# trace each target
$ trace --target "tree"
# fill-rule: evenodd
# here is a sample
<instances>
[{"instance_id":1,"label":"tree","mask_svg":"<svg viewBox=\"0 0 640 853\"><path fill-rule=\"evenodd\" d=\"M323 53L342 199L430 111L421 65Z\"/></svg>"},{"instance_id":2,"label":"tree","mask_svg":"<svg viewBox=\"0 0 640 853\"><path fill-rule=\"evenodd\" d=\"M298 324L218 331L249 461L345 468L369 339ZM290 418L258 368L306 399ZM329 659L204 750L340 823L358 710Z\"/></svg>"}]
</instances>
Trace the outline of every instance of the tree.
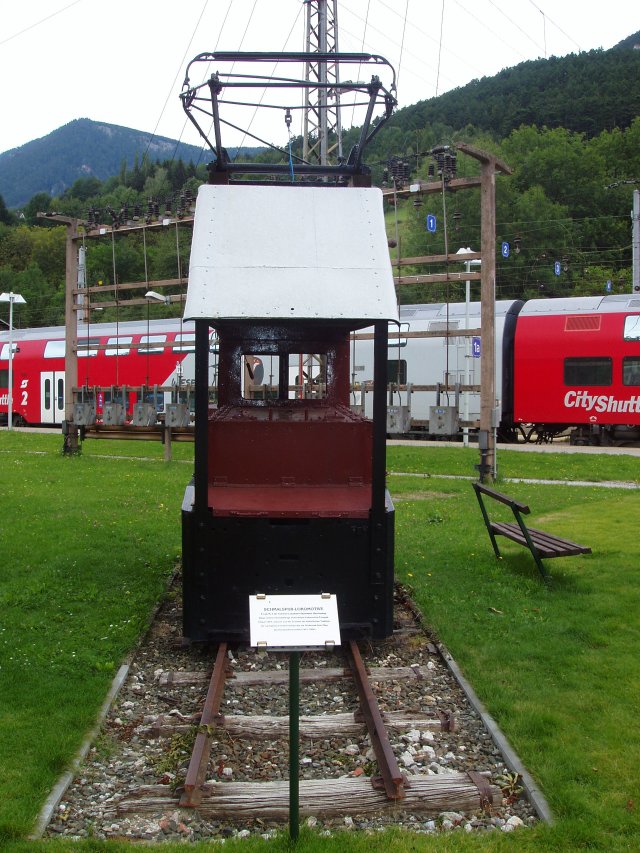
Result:
<instances>
[{"instance_id":1,"label":"tree","mask_svg":"<svg viewBox=\"0 0 640 853\"><path fill-rule=\"evenodd\" d=\"M2 195L0 195L0 222L8 225L13 224L14 218L6 206L4 199Z\"/></svg>"}]
</instances>

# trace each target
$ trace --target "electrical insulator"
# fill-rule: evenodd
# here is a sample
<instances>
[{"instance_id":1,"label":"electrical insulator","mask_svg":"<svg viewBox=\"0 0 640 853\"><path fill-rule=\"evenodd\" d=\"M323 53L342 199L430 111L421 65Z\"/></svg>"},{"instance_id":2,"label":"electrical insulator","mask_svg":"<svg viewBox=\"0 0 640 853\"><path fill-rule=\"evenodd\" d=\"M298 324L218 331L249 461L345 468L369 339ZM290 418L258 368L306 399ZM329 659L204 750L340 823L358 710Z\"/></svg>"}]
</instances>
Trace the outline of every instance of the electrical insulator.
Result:
<instances>
[{"instance_id":1,"label":"electrical insulator","mask_svg":"<svg viewBox=\"0 0 640 853\"><path fill-rule=\"evenodd\" d=\"M135 221L139 221L141 212L140 209L140 205L135 203L133 213L133 220Z\"/></svg>"},{"instance_id":2,"label":"electrical insulator","mask_svg":"<svg viewBox=\"0 0 640 853\"><path fill-rule=\"evenodd\" d=\"M430 177L434 177L435 175L435 168L433 163L430 163L428 169L428 176Z\"/></svg>"},{"instance_id":3,"label":"electrical insulator","mask_svg":"<svg viewBox=\"0 0 640 853\"><path fill-rule=\"evenodd\" d=\"M521 237L517 235L514 239L514 250L516 254L519 254L521 250Z\"/></svg>"},{"instance_id":4,"label":"electrical insulator","mask_svg":"<svg viewBox=\"0 0 640 853\"><path fill-rule=\"evenodd\" d=\"M460 226L460 222L462 218L462 214L458 211L454 211L453 218L455 226L455 230L459 230Z\"/></svg>"}]
</instances>

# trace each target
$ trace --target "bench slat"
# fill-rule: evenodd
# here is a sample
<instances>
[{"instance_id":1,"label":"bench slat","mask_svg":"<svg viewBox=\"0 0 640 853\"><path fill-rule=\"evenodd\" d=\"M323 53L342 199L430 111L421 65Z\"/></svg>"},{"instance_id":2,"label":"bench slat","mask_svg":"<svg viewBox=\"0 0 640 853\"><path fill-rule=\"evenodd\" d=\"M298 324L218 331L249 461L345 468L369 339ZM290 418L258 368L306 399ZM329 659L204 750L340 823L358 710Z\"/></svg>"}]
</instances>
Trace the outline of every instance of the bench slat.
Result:
<instances>
[{"instance_id":1,"label":"bench slat","mask_svg":"<svg viewBox=\"0 0 640 853\"><path fill-rule=\"evenodd\" d=\"M548 533L544 531L526 526L533 544L543 557L550 558L562 556L570 556L592 552L590 547L580 545L569 540ZM492 522L491 528L495 534L504 536L526 547L529 546L519 525L514 523Z\"/></svg>"}]
</instances>

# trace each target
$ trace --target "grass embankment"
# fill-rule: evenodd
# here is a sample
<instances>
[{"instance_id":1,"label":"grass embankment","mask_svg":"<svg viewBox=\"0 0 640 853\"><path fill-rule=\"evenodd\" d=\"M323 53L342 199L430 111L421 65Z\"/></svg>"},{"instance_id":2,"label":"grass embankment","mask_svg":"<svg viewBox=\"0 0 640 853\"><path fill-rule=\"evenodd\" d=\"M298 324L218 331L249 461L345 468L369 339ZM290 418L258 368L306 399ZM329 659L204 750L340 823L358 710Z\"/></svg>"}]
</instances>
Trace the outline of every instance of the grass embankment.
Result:
<instances>
[{"instance_id":1,"label":"grass embankment","mask_svg":"<svg viewBox=\"0 0 640 853\"><path fill-rule=\"evenodd\" d=\"M542 788L556 817L555 826L475 838L458 833L435 837L396 834L371 837L354 834L325 839L304 831L297 849L305 851L460 851L637 850L640 846L640 740L637 729L640 688L638 649L640 618L640 543L637 536L640 492L557 485L498 484L500 489L532 505L532 524L592 546L593 555L548 561L553 584L546 590L528 551L504 540L503 560L495 559L469 482L437 478L438 474L472 476L478 452L472 449L393 447L389 454L389 483L397 509L396 562L398 579L410 585L426 620L449 649ZM160 446L139 443L87 442L81 458L61 458L59 437L0 433L3 489L0 518L0 620L0 844L18 850L102 849L100 842L24 842L46 794L90 727L113 673L146 622L180 551L179 505L191 469L180 461L164 465ZM638 481L640 461L630 457L499 452L502 477ZM227 841L225 849L288 849L285 836L275 841ZM156 462L105 458L112 454L156 458ZM173 456L187 461L191 446L179 446ZM417 473L425 477L404 477L392 472ZM108 850L124 850L127 846L114 842Z\"/></svg>"}]
</instances>

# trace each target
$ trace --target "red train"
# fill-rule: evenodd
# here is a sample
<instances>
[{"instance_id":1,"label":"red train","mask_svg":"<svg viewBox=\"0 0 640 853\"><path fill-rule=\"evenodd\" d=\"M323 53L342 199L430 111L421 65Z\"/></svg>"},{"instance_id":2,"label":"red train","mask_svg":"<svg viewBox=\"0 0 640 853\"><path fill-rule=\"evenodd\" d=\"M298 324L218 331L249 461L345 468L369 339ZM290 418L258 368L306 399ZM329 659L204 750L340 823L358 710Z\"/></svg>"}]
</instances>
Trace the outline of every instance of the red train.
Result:
<instances>
[{"instance_id":1,"label":"red train","mask_svg":"<svg viewBox=\"0 0 640 853\"><path fill-rule=\"evenodd\" d=\"M173 388L189 386L189 377L193 378L193 353L195 349L194 325L176 319L96 324L78 332L78 386L85 386L100 420L106 404L118 395L130 416L134 404L141 401L142 387L147 403L152 401L160 412L170 400ZM65 416L65 327L47 327L13 331L13 375L12 408L14 425L61 424ZM0 422L7 424L9 336L7 331L0 334ZM154 392L154 387L168 390Z\"/></svg>"},{"instance_id":2,"label":"red train","mask_svg":"<svg viewBox=\"0 0 640 853\"><path fill-rule=\"evenodd\" d=\"M640 299L631 295L534 300L525 304L518 315L514 351L514 424L535 424L541 432L556 433L573 426L572 439L574 443L607 443L640 439Z\"/></svg>"},{"instance_id":3,"label":"red train","mask_svg":"<svg viewBox=\"0 0 640 853\"><path fill-rule=\"evenodd\" d=\"M498 431L504 437L550 438L571 428L573 442L600 444L640 440L640 298L629 295L503 302L496 328L496 358L503 417ZM160 412L171 399L173 388L189 388L194 376L194 324L175 320L92 325L79 339L78 384L99 389L94 398L98 420L112 395L111 388L127 388L126 408L129 416L145 389L146 401L153 401ZM14 330L13 385L13 424L60 424L64 417L64 327ZM408 339L400 355L404 381L416 385L443 382L443 338ZM400 317L408 330L418 331L440 322L438 306L401 306ZM7 421L8 332L0 332L0 423ZM369 360L370 341L358 341L352 370L362 370ZM428 402L415 393L411 413L417 421L427 416ZM449 322L464 324L465 305L448 305ZM258 363L254 383L269 382L269 365ZM217 351L211 346L210 384L217 385ZM468 326L478 326L477 304L471 303ZM293 360L288 368L292 386L301 372ZM389 349L389 358L397 365L398 347ZM479 359L473 359L475 375L479 376ZM454 363L452 354L447 368L450 375ZM459 368L462 380L467 364ZM153 395L154 386L165 389Z\"/></svg>"}]
</instances>

